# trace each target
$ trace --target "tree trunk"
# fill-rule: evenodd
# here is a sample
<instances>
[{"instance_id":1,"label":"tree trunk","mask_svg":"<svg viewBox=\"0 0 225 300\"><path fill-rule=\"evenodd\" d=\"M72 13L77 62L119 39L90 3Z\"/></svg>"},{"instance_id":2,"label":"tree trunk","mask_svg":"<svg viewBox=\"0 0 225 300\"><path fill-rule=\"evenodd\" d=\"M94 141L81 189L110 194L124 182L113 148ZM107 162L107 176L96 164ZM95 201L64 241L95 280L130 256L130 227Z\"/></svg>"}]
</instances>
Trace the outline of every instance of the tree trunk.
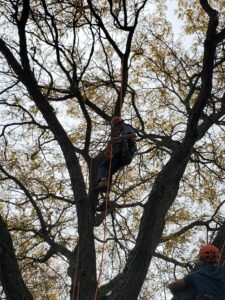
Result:
<instances>
[{"instance_id":1,"label":"tree trunk","mask_svg":"<svg viewBox=\"0 0 225 300\"><path fill-rule=\"evenodd\" d=\"M120 283L114 289L108 299L111 300L132 300L137 299L143 284L145 278L154 252L160 240L165 222L165 217L169 208L176 197L179 188L179 184L185 170L188 160L190 152L185 150L182 147L167 163L157 177L155 181L147 203L146 204L140 226L139 234L137 238L137 242L129 257L126 267L121 277Z\"/></svg>"},{"instance_id":2,"label":"tree trunk","mask_svg":"<svg viewBox=\"0 0 225 300\"><path fill-rule=\"evenodd\" d=\"M6 296L7 300L32 300L33 298L25 284L22 277L16 258L12 240L6 225L4 221L0 215L0 279L4 292Z\"/></svg>"}]
</instances>

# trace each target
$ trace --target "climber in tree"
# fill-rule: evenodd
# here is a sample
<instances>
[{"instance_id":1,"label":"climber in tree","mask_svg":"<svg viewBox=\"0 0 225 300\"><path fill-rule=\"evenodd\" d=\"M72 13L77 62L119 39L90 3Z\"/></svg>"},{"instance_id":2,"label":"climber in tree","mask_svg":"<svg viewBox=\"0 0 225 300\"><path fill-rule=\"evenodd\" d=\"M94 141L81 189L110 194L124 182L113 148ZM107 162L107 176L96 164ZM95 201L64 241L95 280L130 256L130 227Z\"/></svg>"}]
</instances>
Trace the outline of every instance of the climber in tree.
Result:
<instances>
[{"instance_id":1,"label":"climber in tree","mask_svg":"<svg viewBox=\"0 0 225 300\"><path fill-rule=\"evenodd\" d=\"M220 258L220 252L218 248L213 245L208 244L204 246L200 249L199 256L201 264L200 268L197 270L184 277L184 279L177 280L174 282L168 285L168 287L173 294L182 289L188 286L192 286L196 288L198 293L197 300L225 300L225 268L218 265Z\"/></svg>"},{"instance_id":2,"label":"climber in tree","mask_svg":"<svg viewBox=\"0 0 225 300\"><path fill-rule=\"evenodd\" d=\"M111 186L112 175L116 173L120 169L125 166L130 164L132 160L137 149L135 140L136 136L135 132L132 126L124 123L123 119L119 117L113 117L111 123L111 139L106 148L104 152L104 156L99 164L98 169L98 185L96 189L100 191L107 191L108 180L109 172L110 174L110 184ZM111 158L111 168L109 171L110 163L110 156Z\"/></svg>"}]
</instances>

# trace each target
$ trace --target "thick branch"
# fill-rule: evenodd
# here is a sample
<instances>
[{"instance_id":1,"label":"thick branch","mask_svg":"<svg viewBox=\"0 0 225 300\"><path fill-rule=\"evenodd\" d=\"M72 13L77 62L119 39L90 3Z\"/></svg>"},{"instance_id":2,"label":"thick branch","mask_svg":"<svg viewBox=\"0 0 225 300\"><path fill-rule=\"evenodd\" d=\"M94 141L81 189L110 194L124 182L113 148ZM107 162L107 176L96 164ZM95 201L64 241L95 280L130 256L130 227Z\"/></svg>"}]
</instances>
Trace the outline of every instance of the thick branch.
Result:
<instances>
[{"instance_id":1,"label":"thick branch","mask_svg":"<svg viewBox=\"0 0 225 300\"><path fill-rule=\"evenodd\" d=\"M208 15L210 18L217 17L218 12L209 5L208 0L199 0L202 7Z\"/></svg>"},{"instance_id":2,"label":"thick branch","mask_svg":"<svg viewBox=\"0 0 225 300\"><path fill-rule=\"evenodd\" d=\"M208 7L208 2L204 0L201 0L201 4L206 8L210 16L206 35L206 39L204 45L203 69L202 72L202 84L200 92L195 104L191 110L190 116L188 120L187 129L185 138L189 143L189 139L196 138L197 134L197 128L198 122L202 114L204 108L211 96L213 76L214 62L217 43L216 38L216 31L218 24L218 17L217 12L213 10L213 13Z\"/></svg>"},{"instance_id":3,"label":"thick branch","mask_svg":"<svg viewBox=\"0 0 225 300\"><path fill-rule=\"evenodd\" d=\"M71 183L75 200L76 200L78 213L78 228L80 239L80 255L81 267L85 275L82 277L80 293L80 299L84 299L87 295L91 299L96 287L96 266L95 251L93 231L94 223L94 217L92 213L91 204L87 196L85 184L80 164L75 152L72 144L67 134L57 118L54 110L47 100L47 98L41 93L33 73L30 69L29 65L24 65L22 69L11 52L2 39L0 39L0 51L4 56L9 64L22 82L26 87L30 95L38 108L41 112L49 127L53 133L61 148L64 155L67 167L70 175ZM89 274L93 274L93 276L89 276Z\"/></svg>"},{"instance_id":4,"label":"thick branch","mask_svg":"<svg viewBox=\"0 0 225 300\"><path fill-rule=\"evenodd\" d=\"M26 300L33 300L33 298L24 282L16 259L15 252L13 245L12 239L5 223L0 215L0 280L7 299L14 300L19 300L17 299Z\"/></svg>"},{"instance_id":5,"label":"thick branch","mask_svg":"<svg viewBox=\"0 0 225 300\"><path fill-rule=\"evenodd\" d=\"M122 300L137 299L139 293L148 270L149 265L155 250L158 244L164 228L165 218L167 212L170 206L173 202L177 194L179 186L179 183L182 177L187 164L190 153L189 153L186 148L184 153L181 146L179 151L174 154L157 177L153 185L148 201L145 206L135 247L130 254L119 284L112 292L109 297L109 300Z\"/></svg>"},{"instance_id":6,"label":"thick branch","mask_svg":"<svg viewBox=\"0 0 225 300\"><path fill-rule=\"evenodd\" d=\"M193 228L197 226L206 226L208 229L209 223L211 221L195 221L190 224L182 228L182 229L175 233L171 234L168 236L162 238L162 242L165 242L170 240L171 239L176 238L180 236L188 231Z\"/></svg>"},{"instance_id":7,"label":"thick branch","mask_svg":"<svg viewBox=\"0 0 225 300\"><path fill-rule=\"evenodd\" d=\"M192 267L191 264L187 263L184 263L177 260L173 258L169 257L166 256L160 253L156 252L154 253L154 257L156 257L163 260L171 263L175 265L175 266L179 266L184 268L188 267Z\"/></svg>"},{"instance_id":8,"label":"thick branch","mask_svg":"<svg viewBox=\"0 0 225 300\"><path fill-rule=\"evenodd\" d=\"M88 4L90 8L91 12L94 16L98 22L99 27L102 29L107 39L110 43L120 58L122 58L122 53L115 42L110 35L108 31L105 27L103 22L101 18L96 12L96 10L91 0L87 0Z\"/></svg>"}]
</instances>

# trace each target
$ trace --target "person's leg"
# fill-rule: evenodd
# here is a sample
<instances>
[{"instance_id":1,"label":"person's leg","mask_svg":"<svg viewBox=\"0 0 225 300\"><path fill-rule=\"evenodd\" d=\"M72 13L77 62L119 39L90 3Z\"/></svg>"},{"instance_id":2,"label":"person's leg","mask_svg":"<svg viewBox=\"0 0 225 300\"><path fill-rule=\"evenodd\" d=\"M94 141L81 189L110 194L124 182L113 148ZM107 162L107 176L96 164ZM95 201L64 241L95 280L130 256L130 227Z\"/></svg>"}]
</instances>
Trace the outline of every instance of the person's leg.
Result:
<instances>
[{"instance_id":1,"label":"person's leg","mask_svg":"<svg viewBox=\"0 0 225 300\"><path fill-rule=\"evenodd\" d=\"M110 175L109 184L111 187L112 177L112 176L123 167L130 164L134 155L129 152L131 151L127 151L125 152L121 151L114 154L111 161L111 165L110 163L110 159L100 161L102 162L99 164L98 173L98 177L99 183L97 187L97 189L101 189L103 190L107 189L108 185L108 178Z\"/></svg>"},{"instance_id":2,"label":"person's leg","mask_svg":"<svg viewBox=\"0 0 225 300\"><path fill-rule=\"evenodd\" d=\"M98 181L100 181L102 179L107 179L108 175L109 161L109 159L104 159L99 163L98 168Z\"/></svg>"},{"instance_id":3,"label":"person's leg","mask_svg":"<svg viewBox=\"0 0 225 300\"><path fill-rule=\"evenodd\" d=\"M121 151L119 152L115 154L114 154L111 165L111 178L122 166L123 168L122 155L123 157L123 152Z\"/></svg>"},{"instance_id":4,"label":"person's leg","mask_svg":"<svg viewBox=\"0 0 225 300\"><path fill-rule=\"evenodd\" d=\"M98 168L98 184L96 189L99 190L106 190L107 188L108 182L107 177L108 179L109 159L107 158L103 158L101 162L99 163Z\"/></svg>"},{"instance_id":5,"label":"person's leg","mask_svg":"<svg viewBox=\"0 0 225 300\"><path fill-rule=\"evenodd\" d=\"M132 154L128 151L125 152L121 151L117 153L113 156L111 167L111 175L113 175L123 167L130 164L133 158L133 154Z\"/></svg>"},{"instance_id":6,"label":"person's leg","mask_svg":"<svg viewBox=\"0 0 225 300\"><path fill-rule=\"evenodd\" d=\"M133 158L133 154L128 150L129 151L123 152L123 154L121 158L121 162L122 166L126 166L130 164L131 163Z\"/></svg>"}]
</instances>

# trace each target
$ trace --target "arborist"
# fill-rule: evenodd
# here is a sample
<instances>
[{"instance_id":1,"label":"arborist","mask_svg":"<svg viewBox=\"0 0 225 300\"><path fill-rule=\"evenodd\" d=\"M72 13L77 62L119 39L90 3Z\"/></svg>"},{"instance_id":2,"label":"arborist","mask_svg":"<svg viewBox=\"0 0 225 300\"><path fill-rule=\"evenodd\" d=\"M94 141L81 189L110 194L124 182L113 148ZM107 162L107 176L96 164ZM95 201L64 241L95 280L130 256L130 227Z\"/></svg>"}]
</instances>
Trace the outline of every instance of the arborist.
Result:
<instances>
[{"instance_id":1,"label":"arborist","mask_svg":"<svg viewBox=\"0 0 225 300\"><path fill-rule=\"evenodd\" d=\"M98 184L96 189L100 191L106 191L108 186L108 181L111 186L112 176L114 174L123 167L130 164L132 160L137 149L135 140L136 134L134 129L130 124L125 124L123 119L120 117L113 117L111 121L111 139L106 148L104 152L103 158L100 162L98 168Z\"/></svg>"},{"instance_id":2,"label":"arborist","mask_svg":"<svg viewBox=\"0 0 225 300\"><path fill-rule=\"evenodd\" d=\"M213 245L209 244L204 246L200 249L199 256L201 264L199 269L190 273L182 279L176 281L168 285L168 287L173 294L182 289L189 286L193 286L197 289L198 295L196 299L201 300L225 300L225 267L219 266L218 265L221 255L219 249Z\"/></svg>"}]
</instances>

